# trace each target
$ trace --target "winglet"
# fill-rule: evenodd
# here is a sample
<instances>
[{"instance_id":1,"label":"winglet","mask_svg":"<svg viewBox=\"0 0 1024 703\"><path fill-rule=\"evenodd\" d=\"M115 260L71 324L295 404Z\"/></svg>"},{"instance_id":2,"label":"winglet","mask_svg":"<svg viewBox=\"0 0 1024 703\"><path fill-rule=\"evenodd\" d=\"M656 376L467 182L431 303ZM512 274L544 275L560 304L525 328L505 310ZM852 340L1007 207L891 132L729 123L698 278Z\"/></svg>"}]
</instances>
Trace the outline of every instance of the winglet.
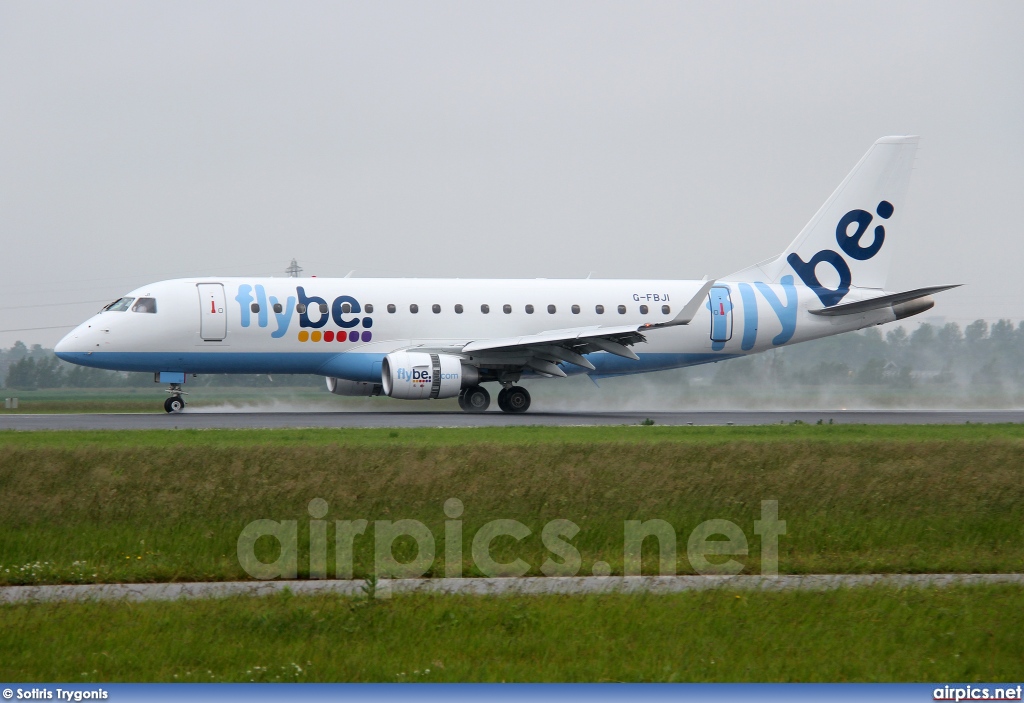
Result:
<instances>
[{"instance_id":1,"label":"winglet","mask_svg":"<svg viewBox=\"0 0 1024 703\"><path fill-rule=\"evenodd\" d=\"M689 324L699 311L710 291L716 282L715 278L710 280L706 280L698 291L692 298L680 311L675 318L667 322L646 324L639 327L638 331L675 326L685 325Z\"/></svg>"}]
</instances>

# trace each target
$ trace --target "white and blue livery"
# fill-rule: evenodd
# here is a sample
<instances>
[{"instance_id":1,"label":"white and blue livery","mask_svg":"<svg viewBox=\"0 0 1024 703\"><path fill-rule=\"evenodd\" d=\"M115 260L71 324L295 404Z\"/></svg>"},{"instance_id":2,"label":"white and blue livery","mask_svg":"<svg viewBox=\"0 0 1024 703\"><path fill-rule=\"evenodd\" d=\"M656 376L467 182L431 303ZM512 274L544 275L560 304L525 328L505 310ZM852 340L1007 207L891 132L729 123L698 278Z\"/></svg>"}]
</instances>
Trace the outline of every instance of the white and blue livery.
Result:
<instances>
[{"instance_id":1,"label":"white and blue livery","mask_svg":"<svg viewBox=\"0 0 1024 703\"><path fill-rule=\"evenodd\" d=\"M641 373L713 362L902 319L933 307L931 294L954 286L937 286L896 293L885 290L893 237L898 231L918 138L902 136L878 139L783 254L718 280L544 280L249 278L207 277L164 281L140 287L104 308L61 340L55 351L65 361L97 368L151 372L170 388L164 409L174 413L183 410L182 385L190 374L316 374L325 377L329 391L341 395L385 395L407 401L456 397L464 410L479 413L490 405L487 383L499 385L498 406L505 412L525 412L531 398L519 380L529 377L555 378L584 373L596 378Z\"/></svg>"}]
</instances>

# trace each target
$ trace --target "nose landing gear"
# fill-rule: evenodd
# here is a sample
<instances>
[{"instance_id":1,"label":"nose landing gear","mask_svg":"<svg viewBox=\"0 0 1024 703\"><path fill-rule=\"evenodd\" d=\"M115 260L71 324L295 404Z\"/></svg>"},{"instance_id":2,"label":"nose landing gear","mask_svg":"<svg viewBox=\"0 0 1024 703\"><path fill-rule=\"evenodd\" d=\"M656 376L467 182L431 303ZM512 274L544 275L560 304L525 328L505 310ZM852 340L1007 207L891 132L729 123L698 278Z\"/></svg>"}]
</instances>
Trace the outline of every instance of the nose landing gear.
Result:
<instances>
[{"instance_id":1,"label":"nose landing gear","mask_svg":"<svg viewBox=\"0 0 1024 703\"><path fill-rule=\"evenodd\" d=\"M185 402L181 396L171 396L166 399L164 403L164 408L167 413L179 413L185 408Z\"/></svg>"},{"instance_id":2,"label":"nose landing gear","mask_svg":"<svg viewBox=\"0 0 1024 703\"><path fill-rule=\"evenodd\" d=\"M171 394L164 402L164 409L168 414L179 413L183 410L186 404L183 398L184 393L181 389L181 385L173 382L166 391Z\"/></svg>"},{"instance_id":3,"label":"nose landing gear","mask_svg":"<svg viewBox=\"0 0 1024 703\"><path fill-rule=\"evenodd\" d=\"M529 409L531 402L531 398L529 392L524 388L520 386L511 386L500 390L498 397L498 404L500 409L505 412L512 413L524 413Z\"/></svg>"}]
</instances>

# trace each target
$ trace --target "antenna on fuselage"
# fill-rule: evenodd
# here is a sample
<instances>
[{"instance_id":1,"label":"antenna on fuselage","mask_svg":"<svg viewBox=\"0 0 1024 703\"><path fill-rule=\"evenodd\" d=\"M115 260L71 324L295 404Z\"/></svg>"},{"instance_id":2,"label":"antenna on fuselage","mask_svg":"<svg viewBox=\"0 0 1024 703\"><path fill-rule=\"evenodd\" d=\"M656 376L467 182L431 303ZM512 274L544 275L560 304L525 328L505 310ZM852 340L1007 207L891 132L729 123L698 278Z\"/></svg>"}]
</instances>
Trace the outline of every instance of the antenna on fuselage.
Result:
<instances>
[{"instance_id":1,"label":"antenna on fuselage","mask_svg":"<svg viewBox=\"0 0 1024 703\"><path fill-rule=\"evenodd\" d=\"M289 277L297 278L303 269L298 265L297 260L293 258L288 266L285 271Z\"/></svg>"}]
</instances>

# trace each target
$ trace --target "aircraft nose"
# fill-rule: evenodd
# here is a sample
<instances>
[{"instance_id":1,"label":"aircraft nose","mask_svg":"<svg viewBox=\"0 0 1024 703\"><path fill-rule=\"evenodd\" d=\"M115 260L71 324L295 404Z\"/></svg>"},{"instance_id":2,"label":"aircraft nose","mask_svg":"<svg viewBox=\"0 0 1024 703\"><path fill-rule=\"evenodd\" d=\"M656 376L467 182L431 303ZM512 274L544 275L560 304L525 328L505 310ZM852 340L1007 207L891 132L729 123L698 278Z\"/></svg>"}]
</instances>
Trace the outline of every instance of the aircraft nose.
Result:
<instances>
[{"instance_id":1,"label":"aircraft nose","mask_svg":"<svg viewBox=\"0 0 1024 703\"><path fill-rule=\"evenodd\" d=\"M72 356L77 349L78 330L77 328L63 337L54 347L54 352L57 357L65 361L70 361Z\"/></svg>"},{"instance_id":2,"label":"aircraft nose","mask_svg":"<svg viewBox=\"0 0 1024 703\"><path fill-rule=\"evenodd\" d=\"M62 354L66 354L69 350L69 339L73 333L63 337L54 347L54 352L57 357L63 359Z\"/></svg>"}]
</instances>

